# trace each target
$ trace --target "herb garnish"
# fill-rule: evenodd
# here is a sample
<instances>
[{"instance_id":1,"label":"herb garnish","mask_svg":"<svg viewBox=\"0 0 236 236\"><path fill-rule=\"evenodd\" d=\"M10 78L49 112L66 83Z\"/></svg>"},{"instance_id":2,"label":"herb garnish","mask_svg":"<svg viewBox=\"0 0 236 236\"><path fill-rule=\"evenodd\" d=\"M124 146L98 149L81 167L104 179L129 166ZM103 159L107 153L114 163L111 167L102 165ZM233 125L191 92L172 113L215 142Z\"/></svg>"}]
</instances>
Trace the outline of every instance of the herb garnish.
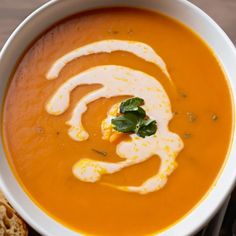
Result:
<instances>
[{"instance_id":1,"label":"herb garnish","mask_svg":"<svg viewBox=\"0 0 236 236\"><path fill-rule=\"evenodd\" d=\"M187 96L186 92L182 91L184 90L180 90L178 91L180 96L183 98L187 98Z\"/></svg>"},{"instance_id":2,"label":"herb garnish","mask_svg":"<svg viewBox=\"0 0 236 236\"><path fill-rule=\"evenodd\" d=\"M107 152L98 150L93 148L91 150L97 153L98 154L102 155L103 156L107 156Z\"/></svg>"},{"instance_id":3,"label":"herb garnish","mask_svg":"<svg viewBox=\"0 0 236 236\"><path fill-rule=\"evenodd\" d=\"M140 105L144 105L144 101L143 99L138 97L134 97L134 98L129 99L121 103L120 107L120 111L121 115L113 119L112 120L111 122L115 130L119 132L126 133L135 133L139 136L143 138L147 137L145 136L150 136L156 133L157 129L157 126L156 121L148 118L145 111Z\"/></svg>"},{"instance_id":4,"label":"herb garnish","mask_svg":"<svg viewBox=\"0 0 236 236\"><path fill-rule=\"evenodd\" d=\"M186 139L192 138L191 137L192 135L190 133L186 133L182 136Z\"/></svg>"},{"instance_id":5,"label":"herb garnish","mask_svg":"<svg viewBox=\"0 0 236 236\"><path fill-rule=\"evenodd\" d=\"M120 116L119 116L116 118L112 119L112 123L114 127L114 129L120 132L126 133L129 132L134 132L139 121L139 119L136 114L130 112Z\"/></svg>"},{"instance_id":6,"label":"herb garnish","mask_svg":"<svg viewBox=\"0 0 236 236\"><path fill-rule=\"evenodd\" d=\"M186 113L188 121L191 122L195 122L197 119L198 118L196 114L192 112L188 112Z\"/></svg>"},{"instance_id":7,"label":"herb garnish","mask_svg":"<svg viewBox=\"0 0 236 236\"><path fill-rule=\"evenodd\" d=\"M134 98L132 98L125 101L121 103L120 108L120 112L121 114L125 114L127 112L133 112L138 113L143 119L146 115L146 113L142 107L139 107L144 104L144 100L140 98L136 97Z\"/></svg>"},{"instance_id":8,"label":"herb garnish","mask_svg":"<svg viewBox=\"0 0 236 236\"><path fill-rule=\"evenodd\" d=\"M157 129L157 125L155 120L147 119L149 120L142 120L139 125L139 127L137 133L140 137L145 138L145 136L150 136L156 133Z\"/></svg>"}]
</instances>

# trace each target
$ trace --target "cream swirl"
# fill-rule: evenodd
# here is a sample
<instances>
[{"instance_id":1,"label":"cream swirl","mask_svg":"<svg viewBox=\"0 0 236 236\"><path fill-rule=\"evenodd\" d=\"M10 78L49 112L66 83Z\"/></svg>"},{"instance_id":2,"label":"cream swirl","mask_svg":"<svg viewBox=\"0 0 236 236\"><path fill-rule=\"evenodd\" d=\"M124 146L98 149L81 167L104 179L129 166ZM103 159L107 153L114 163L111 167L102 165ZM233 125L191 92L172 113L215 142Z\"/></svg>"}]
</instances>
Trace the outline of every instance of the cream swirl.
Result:
<instances>
[{"instance_id":1,"label":"cream swirl","mask_svg":"<svg viewBox=\"0 0 236 236\"><path fill-rule=\"evenodd\" d=\"M140 97L144 99L145 103L144 108L150 118L157 121L158 129L157 134L144 138L139 137L135 134L130 135L132 141L121 141L116 148L117 153L124 161L113 163L92 160L87 158L81 159L73 166L72 170L74 175L82 181L89 182L95 182L99 180L103 174L111 174L133 165L146 161L154 155L158 155L162 161L159 169L156 174L144 182L139 186L123 186L109 185L115 188L125 191L143 194L159 190L166 184L168 176L172 173L176 166L176 157L183 147L183 143L179 136L169 130L168 126L169 122L172 118L171 105L167 94L162 86L157 79L145 73L126 67L114 65L101 66L93 67L69 79L59 87L46 105L46 109L49 114L55 115L59 115L66 111L70 103L70 93L78 86L87 84L101 84L103 87L86 95L80 99L74 108L71 118L66 122L70 127L68 133L70 137L76 141L82 141L88 139L89 135L82 125L82 115L86 112L88 104L102 97L109 98L124 95ZM105 138L107 128L111 127L111 119L117 115L114 112L119 104L116 104L111 108L101 126L103 135ZM95 52L99 51L97 47L92 47ZM57 73L48 73L57 76L59 72ZM148 58L152 57L149 54Z\"/></svg>"}]
</instances>

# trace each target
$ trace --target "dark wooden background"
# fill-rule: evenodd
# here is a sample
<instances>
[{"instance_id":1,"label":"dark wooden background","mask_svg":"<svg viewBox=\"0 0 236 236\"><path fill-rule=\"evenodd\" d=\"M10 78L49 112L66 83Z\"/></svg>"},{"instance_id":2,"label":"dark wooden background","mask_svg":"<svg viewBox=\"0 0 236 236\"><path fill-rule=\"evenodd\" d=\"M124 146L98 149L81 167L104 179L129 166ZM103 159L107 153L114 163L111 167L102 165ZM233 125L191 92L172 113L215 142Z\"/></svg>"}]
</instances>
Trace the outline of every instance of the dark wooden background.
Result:
<instances>
[{"instance_id":1,"label":"dark wooden background","mask_svg":"<svg viewBox=\"0 0 236 236\"><path fill-rule=\"evenodd\" d=\"M28 15L35 9L42 4L47 2L47 0L0 0L0 49L7 39L19 23ZM236 45L236 0L189 0L194 3L200 7L206 12L222 27ZM31 231L29 236L39 236L36 232Z\"/></svg>"},{"instance_id":2,"label":"dark wooden background","mask_svg":"<svg viewBox=\"0 0 236 236\"><path fill-rule=\"evenodd\" d=\"M0 49L10 34L21 21L35 9L39 6L48 1L46 0L0 0ZM236 42L236 0L189 0L194 3L200 7L204 10L223 28L233 41L235 44Z\"/></svg>"}]
</instances>

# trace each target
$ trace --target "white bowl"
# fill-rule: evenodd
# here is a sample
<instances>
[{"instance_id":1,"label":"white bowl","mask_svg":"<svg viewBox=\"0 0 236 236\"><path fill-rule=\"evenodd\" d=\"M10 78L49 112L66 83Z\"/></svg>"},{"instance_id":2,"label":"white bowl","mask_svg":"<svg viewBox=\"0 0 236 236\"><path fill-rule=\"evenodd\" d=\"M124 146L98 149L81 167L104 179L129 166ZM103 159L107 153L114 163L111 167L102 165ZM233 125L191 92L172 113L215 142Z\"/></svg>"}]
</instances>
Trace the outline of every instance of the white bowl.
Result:
<instances>
[{"instance_id":1,"label":"white bowl","mask_svg":"<svg viewBox=\"0 0 236 236\"><path fill-rule=\"evenodd\" d=\"M213 20L197 7L185 0L118 0L53 0L38 9L25 19L17 29L13 33L3 48L0 55L0 73L1 77L0 84L0 113L2 111L4 96L10 76L24 50L29 46L32 41L54 23L66 17L85 10L104 7L123 6L144 8L161 12L174 18L179 20L199 34L208 44L213 50L216 56L221 63L226 73L232 92L233 101L236 101L236 50L232 43L223 31ZM178 235L176 236L190 235L199 230L216 212L222 204L234 186L236 175L236 137L234 134L228 157L222 170L213 186L194 209L175 224L170 227L158 235ZM78 236L79 234L67 228L48 216L32 202L17 182L7 162L3 148L1 136L0 139L0 187L10 202L20 215L33 227L39 232L44 235L51 236Z\"/></svg>"}]
</instances>

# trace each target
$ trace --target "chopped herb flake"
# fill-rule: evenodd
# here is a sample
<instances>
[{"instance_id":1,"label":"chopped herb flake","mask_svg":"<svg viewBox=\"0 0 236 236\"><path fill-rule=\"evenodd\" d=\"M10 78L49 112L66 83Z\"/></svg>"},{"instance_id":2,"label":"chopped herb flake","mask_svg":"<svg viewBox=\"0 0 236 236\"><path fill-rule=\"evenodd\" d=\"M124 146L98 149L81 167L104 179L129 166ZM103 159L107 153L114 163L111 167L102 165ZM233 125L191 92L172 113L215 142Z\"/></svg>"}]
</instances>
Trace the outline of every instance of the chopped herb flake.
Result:
<instances>
[{"instance_id":1,"label":"chopped herb flake","mask_svg":"<svg viewBox=\"0 0 236 236\"><path fill-rule=\"evenodd\" d=\"M186 113L188 121L191 122L195 122L197 119L197 115L195 113L191 112L188 112Z\"/></svg>"},{"instance_id":2,"label":"chopped herb flake","mask_svg":"<svg viewBox=\"0 0 236 236\"><path fill-rule=\"evenodd\" d=\"M192 137L193 136L189 133L186 133L182 136L186 139L188 139Z\"/></svg>"},{"instance_id":3,"label":"chopped herb flake","mask_svg":"<svg viewBox=\"0 0 236 236\"><path fill-rule=\"evenodd\" d=\"M183 98L187 98L187 95L184 91L180 90L179 91L179 95Z\"/></svg>"},{"instance_id":4,"label":"chopped herb flake","mask_svg":"<svg viewBox=\"0 0 236 236\"><path fill-rule=\"evenodd\" d=\"M97 153L98 154L103 155L101 156L106 156L109 154L107 152L98 150L93 148L91 150Z\"/></svg>"}]
</instances>

